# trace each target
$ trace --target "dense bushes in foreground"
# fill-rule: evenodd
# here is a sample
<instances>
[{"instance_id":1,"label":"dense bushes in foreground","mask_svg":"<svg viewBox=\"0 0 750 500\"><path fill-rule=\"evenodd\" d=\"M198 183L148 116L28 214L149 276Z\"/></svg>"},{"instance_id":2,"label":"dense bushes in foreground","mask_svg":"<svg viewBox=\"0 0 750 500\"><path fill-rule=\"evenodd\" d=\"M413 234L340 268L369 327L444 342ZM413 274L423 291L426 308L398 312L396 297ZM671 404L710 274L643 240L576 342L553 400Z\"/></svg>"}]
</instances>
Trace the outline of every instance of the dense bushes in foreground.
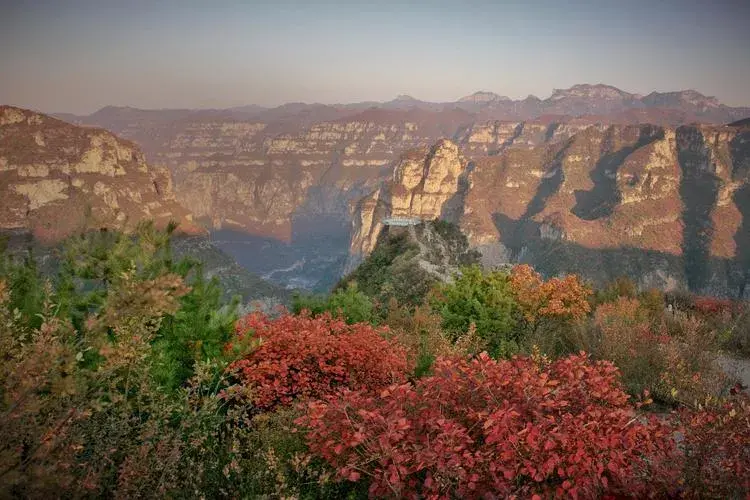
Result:
<instances>
[{"instance_id":1,"label":"dense bushes in foreground","mask_svg":"<svg viewBox=\"0 0 750 500\"><path fill-rule=\"evenodd\" d=\"M202 279L198 268L172 261L165 243L169 236L144 227L135 237L100 234L78 239L66 247L64 268L47 283L30 260L1 262L0 274L0 497L358 498L367 497L459 498L516 496L520 498L571 497L741 498L750 494L750 401L716 366L716 354L734 338L746 309L693 299L678 308L658 291L640 292L622 282L592 296L576 276L544 280L527 267L487 275L476 267L430 293L425 303L378 303L353 286L323 300L321 310L268 318L257 313L232 322L232 308L219 304L213 283ZM514 342L513 349L500 348L498 339Z\"/></svg>"},{"instance_id":2,"label":"dense bushes in foreground","mask_svg":"<svg viewBox=\"0 0 750 500\"><path fill-rule=\"evenodd\" d=\"M298 421L308 429L306 436L311 451L331 462L341 477L353 481L366 477L370 481L370 494L376 497L482 497L490 495L529 497L535 495L597 497L603 494L639 497L666 489L678 479L672 466L677 453L669 422L654 416L640 418L617 380L617 369L608 362L590 363L585 356L572 356L547 364L524 358L498 362L484 354L473 360L443 360L436 366L434 374L411 385L395 385L379 392L349 391L321 402L311 403L307 415Z\"/></svg>"}]
</instances>

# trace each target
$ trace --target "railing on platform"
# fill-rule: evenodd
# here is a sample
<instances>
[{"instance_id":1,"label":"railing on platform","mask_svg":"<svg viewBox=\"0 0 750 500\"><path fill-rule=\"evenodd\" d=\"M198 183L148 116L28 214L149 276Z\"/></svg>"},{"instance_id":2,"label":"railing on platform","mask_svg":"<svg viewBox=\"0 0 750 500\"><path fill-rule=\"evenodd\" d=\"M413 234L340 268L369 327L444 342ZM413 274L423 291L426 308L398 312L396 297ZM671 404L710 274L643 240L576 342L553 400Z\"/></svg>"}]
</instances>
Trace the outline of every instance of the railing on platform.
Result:
<instances>
[{"instance_id":1,"label":"railing on platform","mask_svg":"<svg viewBox=\"0 0 750 500\"><path fill-rule=\"evenodd\" d=\"M383 219L382 218L382 223L387 226L412 226L417 225L423 222L420 218L394 217L388 217Z\"/></svg>"}]
</instances>

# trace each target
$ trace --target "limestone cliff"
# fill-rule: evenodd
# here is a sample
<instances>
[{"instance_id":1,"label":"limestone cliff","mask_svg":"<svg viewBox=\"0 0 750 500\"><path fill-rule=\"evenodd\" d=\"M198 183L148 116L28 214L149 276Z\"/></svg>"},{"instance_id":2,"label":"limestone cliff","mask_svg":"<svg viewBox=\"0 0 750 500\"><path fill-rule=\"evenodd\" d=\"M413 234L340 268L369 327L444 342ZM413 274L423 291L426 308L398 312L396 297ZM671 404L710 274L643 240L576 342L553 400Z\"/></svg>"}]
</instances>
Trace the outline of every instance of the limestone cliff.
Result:
<instances>
[{"instance_id":1,"label":"limestone cliff","mask_svg":"<svg viewBox=\"0 0 750 500\"><path fill-rule=\"evenodd\" d=\"M163 226L173 219L187 232L201 232L192 222L190 213L176 202L172 188L169 172L148 166L137 146L103 130L76 126L39 113L8 106L0 106L0 229L30 230L39 240L54 242L79 230L97 228L127 229L147 218Z\"/></svg>"},{"instance_id":2,"label":"limestone cliff","mask_svg":"<svg viewBox=\"0 0 750 500\"><path fill-rule=\"evenodd\" d=\"M462 153L456 145L441 141L432 149L450 151L451 162L435 162L425 149L406 154L395 169L393 179L360 201L353 221L352 264L371 251L382 229L381 219L390 216L439 216L457 221L474 246L484 252L486 264L493 265L508 261L527 261L550 273L577 271L598 282L628 273L645 286L673 287L686 285L699 292L732 295L745 292L750 256L747 225L750 218L750 128L741 126L685 126L670 128L650 125L569 127L564 133L545 132L533 141L517 141L528 125L491 123L486 126L476 125L463 136ZM428 210L420 212L425 195L429 198ZM447 200L461 200L446 211ZM465 183L456 182L463 174Z\"/></svg>"},{"instance_id":3,"label":"limestone cliff","mask_svg":"<svg viewBox=\"0 0 750 500\"><path fill-rule=\"evenodd\" d=\"M431 144L441 136L450 135L468 119L465 112L436 113L417 111L369 110L341 119L307 126L302 123L253 122L200 114L184 117L158 129L159 141L151 140L147 149L151 161L167 167L173 172L178 200L211 228L232 230L287 241L294 239L294 218L304 216L314 225L313 216L338 218L348 228L349 204L368 192L387 175L387 167L402 151Z\"/></svg>"},{"instance_id":4,"label":"limestone cliff","mask_svg":"<svg viewBox=\"0 0 750 500\"><path fill-rule=\"evenodd\" d=\"M405 153L396 165L391 179L385 182L372 193L360 201L355 214L350 255L346 270L351 270L362 257L367 255L374 249L383 226L383 218L414 218L424 220L430 220L439 218L451 221L456 220L462 214L461 199L461 186L469 165L456 144L444 139L439 141L431 148L422 148Z\"/></svg>"}]
</instances>

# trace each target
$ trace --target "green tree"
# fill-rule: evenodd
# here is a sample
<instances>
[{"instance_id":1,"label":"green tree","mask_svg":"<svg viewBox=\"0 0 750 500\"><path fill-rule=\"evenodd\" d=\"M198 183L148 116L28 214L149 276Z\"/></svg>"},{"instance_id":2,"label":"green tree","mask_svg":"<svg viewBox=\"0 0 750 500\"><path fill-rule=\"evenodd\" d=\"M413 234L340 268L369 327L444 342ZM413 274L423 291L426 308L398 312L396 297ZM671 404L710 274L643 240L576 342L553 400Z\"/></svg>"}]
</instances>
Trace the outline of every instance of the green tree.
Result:
<instances>
[{"instance_id":1,"label":"green tree","mask_svg":"<svg viewBox=\"0 0 750 500\"><path fill-rule=\"evenodd\" d=\"M131 235L105 230L76 235L66 240L57 251L58 268L49 279L54 286L55 306L54 317L70 322L79 335L85 328L84 321L100 312L112 290L119 286L125 277L133 282L143 282L171 274L181 277L191 290L179 298L181 308L160 318L160 326L154 334L151 366L157 381L168 388L175 388L183 384L193 374L195 362L221 357L223 346L230 337L236 315L237 300L223 305L218 281L205 279L200 262L190 259L175 260L172 255L171 240L175 225L159 230L149 221L140 224ZM0 265L0 275L8 284L10 296L10 310L17 310L27 328L39 328L44 296L44 280L37 268L36 260L30 251L21 264L7 255Z\"/></svg>"},{"instance_id":2,"label":"green tree","mask_svg":"<svg viewBox=\"0 0 750 500\"><path fill-rule=\"evenodd\" d=\"M431 305L442 317L442 325L454 341L468 331L471 324L475 325L477 335L485 342L489 353L494 356L507 356L517 351L520 332L517 328L518 308L511 290L508 273L498 271L484 274L478 265L463 268L455 277L454 282L439 285L432 292Z\"/></svg>"},{"instance_id":3,"label":"green tree","mask_svg":"<svg viewBox=\"0 0 750 500\"><path fill-rule=\"evenodd\" d=\"M26 327L32 329L38 328L41 324L41 316L45 295L45 288L44 279L39 270L36 259L32 250L28 250L22 259L15 258L4 251L0 263L0 277L6 280L9 291L9 310L17 312L21 320Z\"/></svg>"}]
</instances>

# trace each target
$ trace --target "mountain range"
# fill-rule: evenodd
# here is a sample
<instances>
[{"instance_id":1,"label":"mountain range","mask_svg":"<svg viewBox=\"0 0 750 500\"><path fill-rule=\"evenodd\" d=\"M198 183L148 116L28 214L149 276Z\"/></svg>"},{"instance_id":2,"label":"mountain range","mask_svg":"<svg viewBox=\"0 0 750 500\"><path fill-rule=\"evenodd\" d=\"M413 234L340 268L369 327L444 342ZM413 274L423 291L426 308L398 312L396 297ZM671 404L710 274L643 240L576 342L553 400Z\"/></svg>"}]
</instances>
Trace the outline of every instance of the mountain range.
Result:
<instances>
[{"instance_id":1,"label":"mountain range","mask_svg":"<svg viewBox=\"0 0 750 500\"><path fill-rule=\"evenodd\" d=\"M153 110L108 106L88 116L55 115L72 124L71 137L103 128L139 146L150 170L170 173L170 196L190 214L190 223L211 233L214 243L233 255L243 266L283 286L326 290L377 242L379 220L393 214L446 218L459 224L489 266L506 261L527 261L552 274L597 262L582 273L599 282L621 273L634 276L643 286L686 287L721 295L744 293L747 274L749 136L744 119L750 116L750 108L729 107L695 91L657 92L642 96L605 85L582 85L554 91L550 97L516 100L482 91L449 103L429 103L405 95L384 103L371 102L335 105L293 103L270 109L253 106L216 110L167 109ZM29 199L14 198L12 210L19 215L31 205Z\"/></svg>"},{"instance_id":2,"label":"mountain range","mask_svg":"<svg viewBox=\"0 0 750 500\"><path fill-rule=\"evenodd\" d=\"M566 89L554 89L550 97L543 99L530 95L524 99L516 100L487 91L479 91L452 102L428 102L404 94L385 102L371 101L343 104L322 104L290 103L271 108L251 105L222 109L180 109L144 110L128 107L107 106L90 115L84 116L65 113L56 114L60 118L72 122L105 124L113 129L135 120L151 124L199 115L232 117L238 119L252 119L263 122L277 122L287 120L310 123L337 119L371 108L395 110L411 110L440 111L458 109L479 114L481 118L504 120L529 120L548 114L556 115L589 116L595 120L607 115L607 120L620 122L651 121L672 125L693 121L708 123L726 123L747 117L750 113L750 107L733 107L722 104L714 97L704 95L694 90L655 92L645 95L630 93L606 84L578 84Z\"/></svg>"}]
</instances>

